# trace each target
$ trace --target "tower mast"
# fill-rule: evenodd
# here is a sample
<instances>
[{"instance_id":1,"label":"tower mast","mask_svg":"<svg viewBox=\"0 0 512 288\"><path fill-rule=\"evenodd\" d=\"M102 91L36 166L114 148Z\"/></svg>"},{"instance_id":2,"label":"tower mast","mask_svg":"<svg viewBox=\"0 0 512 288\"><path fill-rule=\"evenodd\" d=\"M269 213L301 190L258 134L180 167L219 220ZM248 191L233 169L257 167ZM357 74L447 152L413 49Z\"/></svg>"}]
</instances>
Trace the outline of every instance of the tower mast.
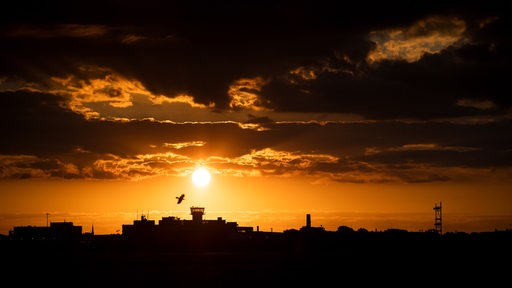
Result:
<instances>
[{"instance_id":1,"label":"tower mast","mask_svg":"<svg viewBox=\"0 0 512 288\"><path fill-rule=\"evenodd\" d=\"M435 221L434 223L435 231L439 233L440 234L442 234L442 202L440 202L439 205L436 202L433 209L435 212Z\"/></svg>"}]
</instances>

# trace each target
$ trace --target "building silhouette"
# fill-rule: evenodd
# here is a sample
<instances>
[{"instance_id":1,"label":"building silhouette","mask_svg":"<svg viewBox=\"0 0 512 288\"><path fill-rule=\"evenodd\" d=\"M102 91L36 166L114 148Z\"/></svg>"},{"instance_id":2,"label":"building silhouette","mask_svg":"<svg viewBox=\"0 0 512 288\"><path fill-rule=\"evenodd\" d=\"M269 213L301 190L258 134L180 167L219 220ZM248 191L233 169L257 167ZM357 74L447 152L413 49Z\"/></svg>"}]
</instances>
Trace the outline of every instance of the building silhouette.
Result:
<instances>
[{"instance_id":1,"label":"building silhouette","mask_svg":"<svg viewBox=\"0 0 512 288\"><path fill-rule=\"evenodd\" d=\"M122 237L130 243L146 245L155 245L159 247L168 249L172 247L188 248L193 247L219 247L227 243L226 240L235 239L239 233L253 232L253 227L240 226L235 222L230 222L220 217L216 219L203 219L204 211L204 207L195 207L190 207L192 219L188 220L173 216L163 217L158 221L148 219L146 215L141 215L140 219L134 220L132 224L122 224Z\"/></svg>"},{"instance_id":2,"label":"building silhouette","mask_svg":"<svg viewBox=\"0 0 512 288\"><path fill-rule=\"evenodd\" d=\"M190 207L192 218L191 220L181 219L178 217L173 216L163 217L156 224L155 220L149 220L146 215L141 215L140 220L134 220L132 224L122 224L122 235L129 237L145 236L157 234L176 233L184 233L194 231L223 232L227 233L246 232L252 232L254 228L245 226L240 226L235 222L228 222L220 217L214 220L209 220L203 219L204 211L205 207Z\"/></svg>"},{"instance_id":3,"label":"building silhouette","mask_svg":"<svg viewBox=\"0 0 512 288\"><path fill-rule=\"evenodd\" d=\"M64 222L51 222L49 226L17 226L13 227L13 229L9 231L9 236L11 240L30 241L79 241L82 236L82 226L76 226L71 222L62 221Z\"/></svg>"}]
</instances>

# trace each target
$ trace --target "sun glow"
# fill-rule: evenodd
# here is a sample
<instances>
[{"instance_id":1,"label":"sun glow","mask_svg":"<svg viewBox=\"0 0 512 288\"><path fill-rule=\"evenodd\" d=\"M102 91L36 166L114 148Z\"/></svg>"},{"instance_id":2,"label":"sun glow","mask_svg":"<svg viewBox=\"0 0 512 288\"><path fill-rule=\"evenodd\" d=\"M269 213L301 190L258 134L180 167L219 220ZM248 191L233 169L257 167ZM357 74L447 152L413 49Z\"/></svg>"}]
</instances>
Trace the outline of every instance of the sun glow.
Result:
<instances>
[{"instance_id":1,"label":"sun glow","mask_svg":"<svg viewBox=\"0 0 512 288\"><path fill-rule=\"evenodd\" d=\"M198 167L193 173L192 176L192 180L195 186L200 187L204 187L208 185L211 179L211 175L208 170L202 167Z\"/></svg>"}]
</instances>

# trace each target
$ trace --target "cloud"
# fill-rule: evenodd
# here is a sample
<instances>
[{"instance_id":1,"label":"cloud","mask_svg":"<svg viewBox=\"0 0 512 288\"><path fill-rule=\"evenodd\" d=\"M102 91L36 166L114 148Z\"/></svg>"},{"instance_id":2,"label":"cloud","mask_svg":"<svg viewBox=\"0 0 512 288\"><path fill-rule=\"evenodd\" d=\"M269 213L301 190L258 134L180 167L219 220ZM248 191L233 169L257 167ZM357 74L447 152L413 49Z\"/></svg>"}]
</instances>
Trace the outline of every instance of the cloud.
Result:
<instances>
[{"instance_id":1,"label":"cloud","mask_svg":"<svg viewBox=\"0 0 512 288\"><path fill-rule=\"evenodd\" d=\"M245 111L307 114L312 113L347 114L366 119L429 119L480 115L490 113L501 116L512 103L498 92L504 88L504 78L510 62L507 56L506 18L499 4L488 3L477 8L471 5L456 7L450 5L409 8L408 13L402 13L390 6L380 3L374 12L361 5L360 9L341 11L333 4L309 2L280 2L267 6L253 3L205 4L209 13L197 10L194 4L161 3L154 7L138 7L134 13L132 5L109 2L101 5L81 4L81 10L51 19L41 15L52 15L65 8L49 5L40 11L29 13L30 7L12 11L3 18L10 24L0 28L0 77L40 87L38 91L45 92L55 84L51 79L66 79L71 76L80 81L98 80L109 81L104 75L92 77L80 67L102 67L111 71L117 78L139 83L157 104L183 103L223 114L203 113L200 120L187 118L189 114L175 109L170 113L150 109L151 105L136 108L133 98L114 97L109 101L78 103L76 107L91 116L134 119L150 118L175 121L210 121L231 120L241 122L240 115L223 113ZM459 99L491 101L497 108L484 110L456 104ZM367 55L374 55L379 65L369 65ZM126 92L113 84L109 84L115 92ZM36 37L38 28L46 38ZM172 11L172 17L162 11ZM114 109L113 104L124 108Z\"/></svg>"},{"instance_id":2,"label":"cloud","mask_svg":"<svg viewBox=\"0 0 512 288\"><path fill-rule=\"evenodd\" d=\"M293 69L288 72L288 78L291 84L300 85L304 81L309 81L316 80L322 74L328 73L333 74L344 74L344 76L348 76L354 78L364 76L364 72L361 68L361 64L357 59L355 60L351 59L348 55L340 52L341 53L334 53L329 60L324 59L312 64L305 66L300 66Z\"/></svg>"},{"instance_id":3,"label":"cloud","mask_svg":"<svg viewBox=\"0 0 512 288\"><path fill-rule=\"evenodd\" d=\"M195 3L159 3L165 6L135 5L108 1L104 3L73 4L81 8L74 12L47 4L38 11L31 6L0 12L6 24L0 28L0 130L5 141L0 142L0 155L17 158L2 163L5 177L38 177L141 178L159 175L182 175L194 161L208 161L217 171L246 176L293 175L349 182L428 181L446 181L487 169L499 174L509 169L511 140L510 133L511 99L506 95L510 62L509 14L500 4L410 7L407 14L384 2L369 10L362 2L359 9L338 10L334 3L300 2L275 2L269 6L248 2L223 4L211 3L198 10Z\"/></svg>"},{"instance_id":4,"label":"cloud","mask_svg":"<svg viewBox=\"0 0 512 288\"><path fill-rule=\"evenodd\" d=\"M182 103L187 104L194 108L214 108L215 104L212 102L209 103L209 105L200 104L195 102L193 97L188 95L179 95L172 97L164 96L162 95L156 96L149 93L145 93L149 96L148 99L154 104L160 105L166 103Z\"/></svg>"},{"instance_id":5,"label":"cloud","mask_svg":"<svg viewBox=\"0 0 512 288\"><path fill-rule=\"evenodd\" d=\"M86 40L108 41L125 45L131 45L143 43L148 43L152 44L171 41L176 41L177 37L167 34L162 34L140 26L128 25L116 25L88 24L70 23L48 24L44 23L39 25L30 24L8 25L0 30L0 37L15 39L30 40L44 40L49 41L59 39L74 39L82 38Z\"/></svg>"},{"instance_id":6,"label":"cloud","mask_svg":"<svg viewBox=\"0 0 512 288\"><path fill-rule=\"evenodd\" d=\"M114 108L127 108L134 105L133 98L137 96L147 98L153 105L160 105L164 103L180 103L187 104L194 108L213 108L213 103L208 106L201 104L195 103L193 97L186 95L167 96L161 95L155 95L146 89L142 83L136 80L128 79L106 68L92 67L83 67L82 70L86 73L91 74L90 78L82 79L77 79L75 76L71 75L66 78L61 78L53 77L52 80L57 84L49 92L62 95L69 97L68 105L72 111L82 114L88 119L99 118L116 119L107 115L102 115L88 104L95 103L105 103Z\"/></svg>"},{"instance_id":7,"label":"cloud","mask_svg":"<svg viewBox=\"0 0 512 288\"><path fill-rule=\"evenodd\" d=\"M191 142L172 143L164 143L163 146L175 149L181 149L189 147L201 147L207 144L203 141L189 141Z\"/></svg>"},{"instance_id":8,"label":"cloud","mask_svg":"<svg viewBox=\"0 0 512 288\"><path fill-rule=\"evenodd\" d=\"M469 107L482 110L487 110L491 109L496 108L496 105L490 100L485 100L481 101L469 99L461 99L457 100L457 105L465 107Z\"/></svg>"},{"instance_id":9,"label":"cloud","mask_svg":"<svg viewBox=\"0 0 512 288\"><path fill-rule=\"evenodd\" d=\"M308 154L294 153L283 151L276 151L270 148L266 148L258 151L254 150L249 154L243 155L230 161L231 162L244 166L253 166L251 167L268 166L293 167L303 169L309 168L318 163L334 163L338 161L337 157L329 155L315 154Z\"/></svg>"},{"instance_id":10,"label":"cloud","mask_svg":"<svg viewBox=\"0 0 512 288\"><path fill-rule=\"evenodd\" d=\"M175 175L182 176L187 170L186 166L192 166L192 160L188 157L173 153L169 152L165 153L137 155L133 157L123 158L113 155L111 155L110 159L104 159L96 160L91 168L91 170L87 171L87 176L92 177L96 175L110 175L112 178L134 180L139 180L151 177L160 176L164 176ZM184 163L185 168L181 167Z\"/></svg>"},{"instance_id":11,"label":"cloud","mask_svg":"<svg viewBox=\"0 0 512 288\"><path fill-rule=\"evenodd\" d=\"M146 39L147 38L141 35L129 34L127 35L126 35L122 38L121 42L125 44L132 44L137 42L142 41Z\"/></svg>"},{"instance_id":12,"label":"cloud","mask_svg":"<svg viewBox=\"0 0 512 288\"><path fill-rule=\"evenodd\" d=\"M375 147L367 147L365 150L365 155L374 155L379 153L390 152L394 152L417 151L444 151L467 152L476 151L481 150L474 147L454 146L444 146L444 147L434 143L416 143L414 144L405 144L398 147L390 147L383 150L379 150L379 148Z\"/></svg>"},{"instance_id":13,"label":"cloud","mask_svg":"<svg viewBox=\"0 0 512 288\"><path fill-rule=\"evenodd\" d=\"M46 25L40 26L23 25L14 27L2 33L4 37L10 37L17 38L15 37L28 38L57 38L61 37L82 38L97 37L102 36L108 33L109 29L106 25L88 25L71 23L69 24Z\"/></svg>"},{"instance_id":14,"label":"cloud","mask_svg":"<svg viewBox=\"0 0 512 288\"><path fill-rule=\"evenodd\" d=\"M228 93L231 99L229 106L234 109L248 109L256 111L263 111L267 110L268 103L264 103L257 93L261 91L261 87L264 86L266 81L259 77L251 79L240 79L235 81L230 87Z\"/></svg>"},{"instance_id":15,"label":"cloud","mask_svg":"<svg viewBox=\"0 0 512 288\"><path fill-rule=\"evenodd\" d=\"M499 117L508 114L512 104L499 90L506 90L504 77L509 61L505 54L498 54L491 51L484 45L467 44L460 47L450 47L433 54L424 54L422 58L415 62L397 61L380 61L378 67L369 67L362 63L349 69L362 72L346 73L344 69L335 70L314 70L313 77L305 79L300 77L288 78L275 78L263 87L261 94L268 98L274 111L282 112L309 113L323 112L328 113L350 113L364 119L374 120L391 119L441 119L480 116Z\"/></svg>"},{"instance_id":16,"label":"cloud","mask_svg":"<svg viewBox=\"0 0 512 288\"><path fill-rule=\"evenodd\" d=\"M222 175L242 176L287 175L307 174L309 170L319 163L335 163L337 158L329 155L292 153L284 151L276 151L269 148L256 151L251 151L251 153L232 158L227 157L215 156L209 157L203 160L203 165L208 165ZM119 178L136 180L148 177L171 175L178 176L189 175L193 169L196 161L189 157L168 152L164 153L139 155L129 158L111 157L111 159L97 160L94 164L94 170L100 171L106 174Z\"/></svg>"},{"instance_id":17,"label":"cloud","mask_svg":"<svg viewBox=\"0 0 512 288\"><path fill-rule=\"evenodd\" d=\"M438 53L449 46L457 44L461 44L465 41L466 23L461 19L453 17L447 17L433 16L428 18L421 20L406 28L393 28L380 31L372 31L368 37L376 44L375 50L370 51L367 57L367 61L371 63L379 62L385 60L403 60L409 62L416 62L426 54L431 54Z\"/></svg>"},{"instance_id":18,"label":"cloud","mask_svg":"<svg viewBox=\"0 0 512 288\"><path fill-rule=\"evenodd\" d=\"M81 178L80 172L75 164L71 163L64 163L57 159L44 159L31 155L0 155L0 178L5 179L18 179L41 178L62 178L66 179L75 178Z\"/></svg>"}]
</instances>

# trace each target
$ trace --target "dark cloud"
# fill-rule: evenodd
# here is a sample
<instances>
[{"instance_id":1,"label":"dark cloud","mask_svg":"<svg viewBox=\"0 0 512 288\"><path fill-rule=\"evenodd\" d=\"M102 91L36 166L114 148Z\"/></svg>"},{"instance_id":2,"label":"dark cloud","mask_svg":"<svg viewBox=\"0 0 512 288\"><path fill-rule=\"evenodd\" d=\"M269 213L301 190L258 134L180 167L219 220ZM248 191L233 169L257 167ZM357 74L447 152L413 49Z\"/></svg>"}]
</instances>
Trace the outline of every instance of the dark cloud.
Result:
<instances>
[{"instance_id":1,"label":"dark cloud","mask_svg":"<svg viewBox=\"0 0 512 288\"><path fill-rule=\"evenodd\" d=\"M406 2L361 3L348 6L330 1L149 1L140 2L112 1L18 1L12 8L0 11L0 127L2 132L0 174L7 178L54 177L64 178L85 177L99 178L144 177L168 171L178 174L190 161L207 158L228 170L258 169L264 175L283 175L294 169L308 175L327 174L338 181L360 182L401 180L407 182L444 181L453 177L441 171L430 171L430 167L509 168L512 143L509 118L512 103L507 94L507 74L510 64L510 11L500 2L410 4ZM118 121L92 120L70 110L73 92L94 88L93 80L103 80L106 84L102 86L79 108L99 107L107 102L119 109L133 104L136 92L169 97L184 94L194 97L181 103L215 104L216 112L221 114L233 108L242 110L253 107L245 124L233 121L172 123L149 120ZM280 112L321 113L347 113L366 121L313 123L308 121L276 122ZM144 85L124 87L122 81ZM234 105L230 90L239 98ZM404 39L392 38L396 34L407 35ZM245 129L250 124L263 129ZM93 96L106 98L94 103ZM486 117L487 122L469 121ZM185 146L169 155L170 149ZM156 101L146 101L153 109Z\"/></svg>"},{"instance_id":2,"label":"dark cloud","mask_svg":"<svg viewBox=\"0 0 512 288\"><path fill-rule=\"evenodd\" d=\"M383 61L376 67L368 67L364 63L359 66L360 74L352 75L352 67L347 67L345 71L325 72L320 74L314 79L291 82L286 78L278 78L263 88L263 92L280 111L327 112L357 113L371 119L394 119L398 118L421 119L444 118L477 115L506 115L511 107L510 99L503 91L507 90L505 78L510 65L510 56L503 51L499 52L492 49L490 42L482 45L467 44L459 48L450 47L438 54L424 56L419 62L409 63L402 61ZM458 99L472 99L478 101L487 100L497 105L492 109L488 110L473 109L457 105Z\"/></svg>"},{"instance_id":3,"label":"dark cloud","mask_svg":"<svg viewBox=\"0 0 512 288\"><path fill-rule=\"evenodd\" d=\"M228 171L260 171L261 175L281 175L293 172L309 175L331 175L336 181L361 182L383 182L400 180L408 182L448 180L450 176L431 168L498 169L509 169L512 158L510 130L512 125L510 121L492 122L484 124L455 124L448 122L403 122L397 121L330 123L275 123L266 118L261 119L251 116L254 121L263 125L267 130L259 131L241 128L237 123L200 123L177 124L147 120L126 122L86 120L80 115L72 112L64 105L65 99L59 96L38 92L18 91L0 93L2 138L9 140L1 142L0 172L3 178L55 177L60 178L136 178L167 174L176 174L198 160L207 161L214 167Z\"/></svg>"},{"instance_id":4,"label":"dark cloud","mask_svg":"<svg viewBox=\"0 0 512 288\"><path fill-rule=\"evenodd\" d=\"M172 96L182 93L192 95L198 103L207 105L213 101L220 110L229 108L228 88L237 79L259 77L273 80L262 92L261 97L270 100L270 107L282 111L329 111L361 114L368 118L416 117L427 118L477 114L482 111L468 111L453 104L457 97L495 100L501 109L508 109L511 104L497 94L503 87L503 76L510 63L507 53L511 38L503 27L509 16L501 3L488 2L475 4L443 3L411 6L401 2L350 5L346 7L330 1L159 1L140 2L108 1L51 1L44 4L33 1L21 1L12 8L3 10L0 44L1 77L18 77L28 82L47 83L50 77L84 76L79 67L86 65L106 67L131 79L140 80L151 92ZM370 32L388 28L407 27L432 15L457 16L473 27L468 31L478 44L443 51L441 55L430 56L417 63L387 63L371 68L365 67L364 59L375 45L367 38ZM304 66L325 65L326 60L331 69L341 68L340 54L346 56L360 77L328 71L319 74L317 79L292 85L286 81L289 71ZM485 19L496 19L481 27L480 23L487 23Z\"/></svg>"},{"instance_id":5,"label":"dark cloud","mask_svg":"<svg viewBox=\"0 0 512 288\"><path fill-rule=\"evenodd\" d=\"M85 125L85 120L80 116L72 112L61 107L66 100L61 97L44 93L25 91L17 91L15 92L4 92L0 93L1 108L0 125L3 139L10 139L7 141L2 141L0 145L2 153L17 154L30 154L35 151L44 155L66 151L72 149L80 143L77 142L73 143L75 140L74 134Z\"/></svg>"},{"instance_id":6,"label":"dark cloud","mask_svg":"<svg viewBox=\"0 0 512 288\"><path fill-rule=\"evenodd\" d=\"M372 163L381 163L389 165L397 165L392 167L394 168L402 166L407 168L407 165L421 164L425 164L437 167L462 167L485 168L498 168L509 167L512 159L512 152L508 151L496 151L492 150L478 151L466 151L462 152L454 151L424 150L420 151L397 151L380 153L372 155L357 157L357 160Z\"/></svg>"},{"instance_id":7,"label":"dark cloud","mask_svg":"<svg viewBox=\"0 0 512 288\"><path fill-rule=\"evenodd\" d=\"M272 123L275 121L266 116L262 117L258 117L251 114L250 115L249 113L248 118L250 118L243 123L258 124L265 124Z\"/></svg>"}]
</instances>

